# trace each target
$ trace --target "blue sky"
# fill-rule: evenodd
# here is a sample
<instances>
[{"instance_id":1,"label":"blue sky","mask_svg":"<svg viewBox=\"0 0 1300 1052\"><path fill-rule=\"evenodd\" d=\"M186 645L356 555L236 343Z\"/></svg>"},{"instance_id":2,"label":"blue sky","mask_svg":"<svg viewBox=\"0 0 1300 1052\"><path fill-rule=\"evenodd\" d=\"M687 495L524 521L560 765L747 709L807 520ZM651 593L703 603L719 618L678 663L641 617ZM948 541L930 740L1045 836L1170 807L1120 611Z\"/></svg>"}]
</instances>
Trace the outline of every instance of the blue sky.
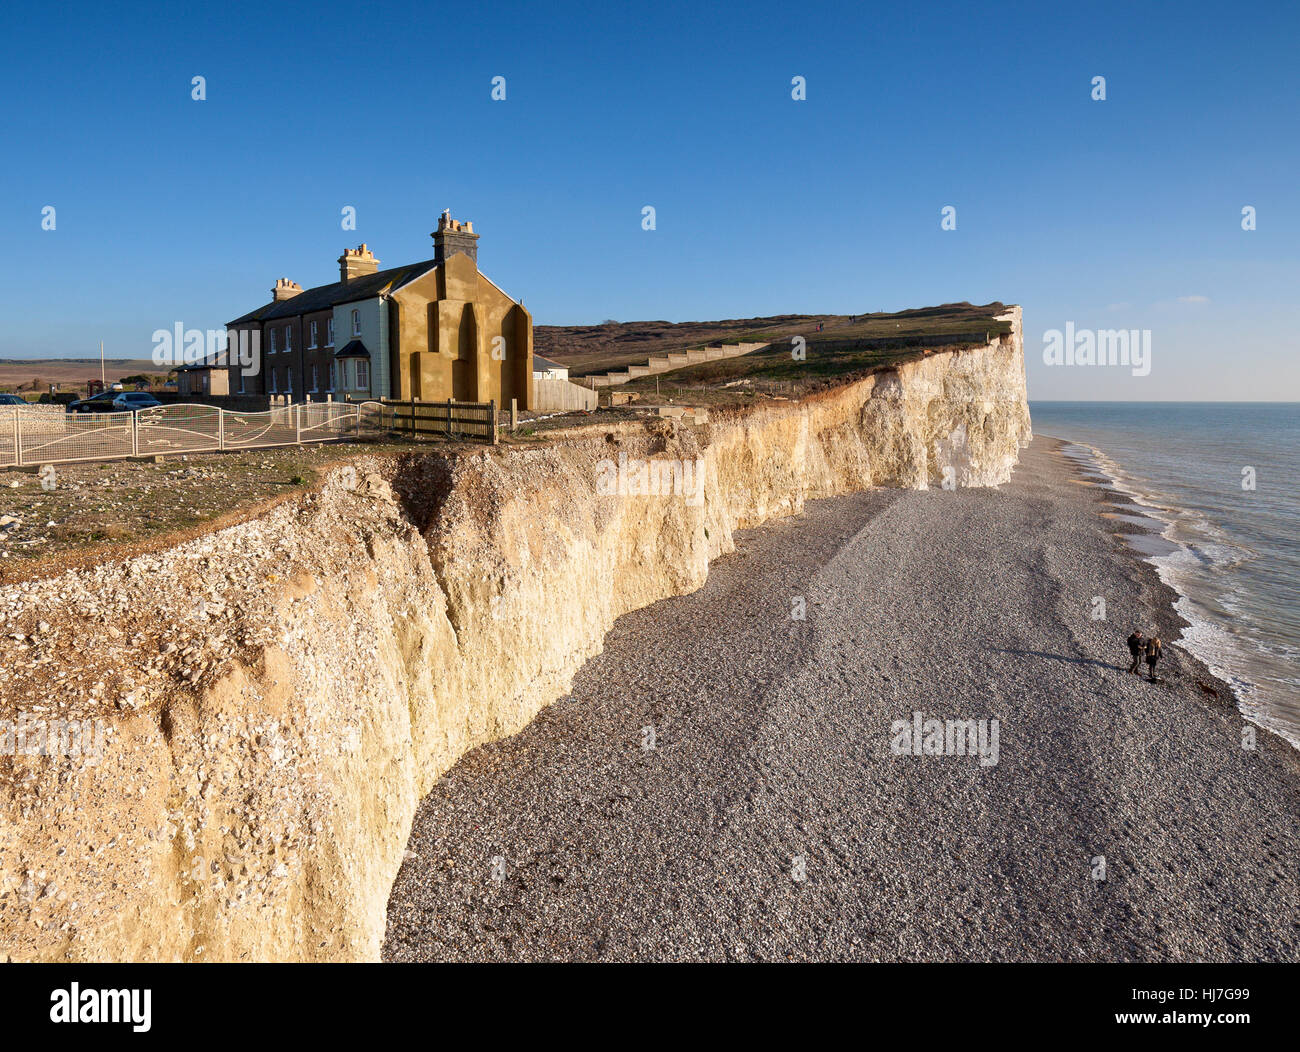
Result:
<instances>
[{"instance_id":1,"label":"blue sky","mask_svg":"<svg viewBox=\"0 0 1300 1052\"><path fill-rule=\"evenodd\" d=\"M156 328L213 328L265 301L281 275L309 286L336 280L340 250L365 240L386 267L428 257L439 211L475 221L481 269L528 306L539 325L646 319L697 320L794 312L891 310L957 300L1022 303L1032 398L1300 399L1298 14L1282 5L983 5L872 9L853 4L670 5L275 4L142 8L70 5L4 9L5 164L0 169L1 357L81 356L148 357ZM1069 322L1079 328L1152 330L1152 372L1043 365L1043 332ZM807 101L791 99L793 76L807 77ZM357 231L340 228L343 206L357 208ZM940 210L956 207L957 230L941 230ZM1257 209L1257 230L1241 230L1241 208ZM506 77L506 101L491 100L491 79ZM642 206L656 208L657 229L641 230ZM191 99L193 76L206 77L207 100ZM56 207L56 230L41 230L41 209ZM1106 76L1106 101L1090 98L1095 75Z\"/></svg>"}]
</instances>

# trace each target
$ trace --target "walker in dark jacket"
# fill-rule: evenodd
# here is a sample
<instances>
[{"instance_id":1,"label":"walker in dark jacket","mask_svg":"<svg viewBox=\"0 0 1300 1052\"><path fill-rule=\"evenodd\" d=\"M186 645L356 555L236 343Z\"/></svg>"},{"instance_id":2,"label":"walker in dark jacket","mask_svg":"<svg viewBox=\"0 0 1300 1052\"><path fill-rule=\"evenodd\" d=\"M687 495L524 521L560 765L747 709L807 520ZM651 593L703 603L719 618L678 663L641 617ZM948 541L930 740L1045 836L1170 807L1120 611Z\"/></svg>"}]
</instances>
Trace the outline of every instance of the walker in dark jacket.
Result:
<instances>
[{"instance_id":1,"label":"walker in dark jacket","mask_svg":"<svg viewBox=\"0 0 1300 1052\"><path fill-rule=\"evenodd\" d=\"M1140 675L1140 668L1146 643L1140 632L1134 630L1126 642L1132 659L1127 672Z\"/></svg>"}]
</instances>

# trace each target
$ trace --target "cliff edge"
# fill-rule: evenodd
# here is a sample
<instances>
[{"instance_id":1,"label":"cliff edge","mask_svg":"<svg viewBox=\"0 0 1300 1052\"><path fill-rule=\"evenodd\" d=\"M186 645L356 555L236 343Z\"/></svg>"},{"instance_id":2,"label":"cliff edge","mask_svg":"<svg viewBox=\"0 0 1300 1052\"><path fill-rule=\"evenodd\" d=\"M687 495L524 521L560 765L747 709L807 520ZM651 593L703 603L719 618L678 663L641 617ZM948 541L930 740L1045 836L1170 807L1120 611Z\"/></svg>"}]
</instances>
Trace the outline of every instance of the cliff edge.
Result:
<instances>
[{"instance_id":1,"label":"cliff edge","mask_svg":"<svg viewBox=\"0 0 1300 1052\"><path fill-rule=\"evenodd\" d=\"M321 487L253 519L154 554L0 588L5 681L0 698L0 812L0 955L12 960L376 960L380 954L388 896L420 797L468 749L515 732L564 692L620 614L702 585L711 559L733 550L733 531L799 512L805 501L875 486L992 486L1007 481L1030 434L1019 308L1010 308L1011 333L972 349L937 352L795 402L770 404L691 429L666 421L554 432L537 448L361 457L328 473ZM39 726L60 755L24 755L18 729L30 747Z\"/></svg>"}]
</instances>

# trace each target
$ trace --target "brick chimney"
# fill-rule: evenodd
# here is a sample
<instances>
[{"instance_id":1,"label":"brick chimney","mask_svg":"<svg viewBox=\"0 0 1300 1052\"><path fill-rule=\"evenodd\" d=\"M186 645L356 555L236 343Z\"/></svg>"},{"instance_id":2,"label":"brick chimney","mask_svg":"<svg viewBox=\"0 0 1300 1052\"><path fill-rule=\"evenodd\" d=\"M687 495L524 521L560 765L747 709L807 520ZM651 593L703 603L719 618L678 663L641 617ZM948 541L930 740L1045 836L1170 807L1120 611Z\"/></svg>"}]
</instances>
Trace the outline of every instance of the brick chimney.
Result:
<instances>
[{"instance_id":1,"label":"brick chimney","mask_svg":"<svg viewBox=\"0 0 1300 1052\"><path fill-rule=\"evenodd\" d=\"M299 284L287 278L279 278L272 291L274 301L278 302L289 299L299 294L303 291Z\"/></svg>"},{"instance_id":2,"label":"brick chimney","mask_svg":"<svg viewBox=\"0 0 1300 1052\"><path fill-rule=\"evenodd\" d=\"M380 263L368 249L366 244L362 243L357 249L345 249L343 254L338 260L340 267L340 282L346 282L356 277L376 273Z\"/></svg>"},{"instance_id":3,"label":"brick chimney","mask_svg":"<svg viewBox=\"0 0 1300 1052\"><path fill-rule=\"evenodd\" d=\"M435 262L441 263L451 256L459 252L466 254L477 266L477 243L479 236L473 232L472 222L462 222L451 219L449 210L445 210L439 218L438 229L432 234L435 250Z\"/></svg>"}]
</instances>

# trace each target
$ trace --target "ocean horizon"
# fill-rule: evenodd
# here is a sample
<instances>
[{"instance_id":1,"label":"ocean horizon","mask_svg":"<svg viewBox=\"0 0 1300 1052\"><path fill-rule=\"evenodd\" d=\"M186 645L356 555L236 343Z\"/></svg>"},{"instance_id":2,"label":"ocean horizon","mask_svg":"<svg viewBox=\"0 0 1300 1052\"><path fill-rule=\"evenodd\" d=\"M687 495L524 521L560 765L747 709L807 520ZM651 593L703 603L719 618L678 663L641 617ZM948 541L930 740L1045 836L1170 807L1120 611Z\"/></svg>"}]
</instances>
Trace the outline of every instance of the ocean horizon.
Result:
<instances>
[{"instance_id":1,"label":"ocean horizon","mask_svg":"<svg viewBox=\"0 0 1300 1052\"><path fill-rule=\"evenodd\" d=\"M1296 544L1296 524L1300 519L1300 402L1054 402L1030 400L1034 433L1074 443L1068 452L1109 479L1112 485L1138 503L1159 539L1135 537L1131 543L1179 596L1174 608L1189 623L1177 641L1233 686L1244 715L1300 747L1300 544Z\"/></svg>"}]
</instances>

